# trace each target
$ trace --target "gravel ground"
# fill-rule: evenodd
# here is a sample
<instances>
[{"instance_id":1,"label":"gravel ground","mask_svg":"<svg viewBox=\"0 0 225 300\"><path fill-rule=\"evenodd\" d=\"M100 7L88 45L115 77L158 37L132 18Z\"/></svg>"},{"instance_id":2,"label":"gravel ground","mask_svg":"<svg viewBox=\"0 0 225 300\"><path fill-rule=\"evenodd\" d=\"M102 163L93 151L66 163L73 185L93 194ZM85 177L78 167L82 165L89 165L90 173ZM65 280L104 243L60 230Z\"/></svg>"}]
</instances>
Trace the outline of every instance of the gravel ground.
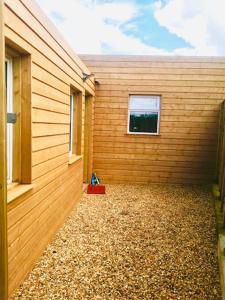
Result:
<instances>
[{"instance_id":1,"label":"gravel ground","mask_svg":"<svg viewBox=\"0 0 225 300\"><path fill-rule=\"evenodd\" d=\"M92 299L107 300L146 299L150 300L161 299L183 299L192 300L196 299L217 300L221 299L216 251L216 236L214 207L212 198L207 188L202 186L158 185L107 185L107 195L103 196L84 195L80 203L48 247L26 280L16 292L12 299L58 299L85 300Z\"/></svg>"}]
</instances>

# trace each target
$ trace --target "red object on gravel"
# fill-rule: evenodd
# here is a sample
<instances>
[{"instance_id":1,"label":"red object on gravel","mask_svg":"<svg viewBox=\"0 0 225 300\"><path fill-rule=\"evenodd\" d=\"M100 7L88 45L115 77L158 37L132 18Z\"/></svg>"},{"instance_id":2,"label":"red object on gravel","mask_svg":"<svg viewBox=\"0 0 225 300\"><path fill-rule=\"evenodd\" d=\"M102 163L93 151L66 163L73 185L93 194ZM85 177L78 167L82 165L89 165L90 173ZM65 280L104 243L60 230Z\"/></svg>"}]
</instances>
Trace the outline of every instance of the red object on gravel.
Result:
<instances>
[{"instance_id":1,"label":"red object on gravel","mask_svg":"<svg viewBox=\"0 0 225 300\"><path fill-rule=\"evenodd\" d=\"M97 184L99 185L92 185L90 184L88 185L87 194L105 194L105 185Z\"/></svg>"}]
</instances>

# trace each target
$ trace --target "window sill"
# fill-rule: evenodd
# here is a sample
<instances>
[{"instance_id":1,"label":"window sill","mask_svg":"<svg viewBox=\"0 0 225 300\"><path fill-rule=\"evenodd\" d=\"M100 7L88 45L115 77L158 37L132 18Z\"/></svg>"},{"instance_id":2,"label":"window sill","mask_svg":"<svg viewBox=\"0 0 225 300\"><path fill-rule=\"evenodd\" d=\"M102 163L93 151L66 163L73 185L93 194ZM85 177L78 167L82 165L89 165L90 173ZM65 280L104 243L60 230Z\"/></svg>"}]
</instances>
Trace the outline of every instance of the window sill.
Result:
<instances>
[{"instance_id":1,"label":"window sill","mask_svg":"<svg viewBox=\"0 0 225 300\"><path fill-rule=\"evenodd\" d=\"M141 133L129 132L124 135L128 135L143 136L159 136L162 134L158 133Z\"/></svg>"},{"instance_id":2,"label":"window sill","mask_svg":"<svg viewBox=\"0 0 225 300\"><path fill-rule=\"evenodd\" d=\"M78 161L82 159L82 156L80 155L73 155L69 157L69 160L68 165L71 165Z\"/></svg>"},{"instance_id":3,"label":"window sill","mask_svg":"<svg viewBox=\"0 0 225 300\"><path fill-rule=\"evenodd\" d=\"M7 203L9 203L18 198L24 194L28 192L34 188L34 184L24 184L14 183L9 185L8 184L7 191Z\"/></svg>"}]
</instances>

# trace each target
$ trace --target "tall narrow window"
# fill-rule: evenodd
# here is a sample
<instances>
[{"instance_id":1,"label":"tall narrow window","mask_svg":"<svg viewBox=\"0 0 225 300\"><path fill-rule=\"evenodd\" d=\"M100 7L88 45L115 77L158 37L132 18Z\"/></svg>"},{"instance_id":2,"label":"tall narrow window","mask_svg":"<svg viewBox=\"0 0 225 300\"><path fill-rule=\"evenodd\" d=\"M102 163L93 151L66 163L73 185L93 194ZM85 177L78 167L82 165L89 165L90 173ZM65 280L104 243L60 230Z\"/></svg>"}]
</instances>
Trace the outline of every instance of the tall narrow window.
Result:
<instances>
[{"instance_id":1,"label":"tall narrow window","mask_svg":"<svg viewBox=\"0 0 225 300\"><path fill-rule=\"evenodd\" d=\"M71 156L73 155L74 147L74 127L75 123L74 116L74 95L71 95L70 98L70 128L69 145L69 155Z\"/></svg>"},{"instance_id":2,"label":"tall narrow window","mask_svg":"<svg viewBox=\"0 0 225 300\"><path fill-rule=\"evenodd\" d=\"M5 77L6 87L6 92L7 110L7 114L12 113L13 113L13 66L12 59L10 58L6 58L5 63L5 73L6 79ZM7 182L8 184L12 183L13 179L13 124L9 123L7 123Z\"/></svg>"},{"instance_id":3,"label":"tall narrow window","mask_svg":"<svg viewBox=\"0 0 225 300\"><path fill-rule=\"evenodd\" d=\"M6 47L5 71L7 114L7 180L8 184L16 183L19 184L27 184L31 183L31 64L30 55L18 52L10 48Z\"/></svg>"},{"instance_id":4,"label":"tall narrow window","mask_svg":"<svg viewBox=\"0 0 225 300\"><path fill-rule=\"evenodd\" d=\"M128 133L141 134L159 134L159 130L160 108L160 96L133 95L129 97L128 121Z\"/></svg>"},{"instance_id":5,"label":"tall narrow window","mask_svg":"<svg viewBox=\"0 0 225 300\"><path fill-rule=\"evenodd\" d=\"M81 154L81 140L82 120L82 93L73 89L72 91L71 89L70 102L70 121L69 142L69 157L72 158L70 157L80 156Z\"/></svg>"}]
</instances>

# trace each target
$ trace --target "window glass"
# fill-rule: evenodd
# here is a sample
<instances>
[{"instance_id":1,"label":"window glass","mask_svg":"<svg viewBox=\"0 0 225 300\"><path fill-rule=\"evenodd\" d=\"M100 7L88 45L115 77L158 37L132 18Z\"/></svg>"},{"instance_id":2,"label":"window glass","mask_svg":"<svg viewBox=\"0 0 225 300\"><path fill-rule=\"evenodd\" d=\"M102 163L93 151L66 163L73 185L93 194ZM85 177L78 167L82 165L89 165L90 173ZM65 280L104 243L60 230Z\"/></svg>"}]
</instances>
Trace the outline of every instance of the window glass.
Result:
<instances>
[{"instance_id":1,"label":"window glass","mask_svg":"<svg viewBox=\"0 0 225 300\"><path fill-rule=\"evenodd\" d=\"M70 133L69 140L69 151L70 157L73 153L73 149L74 137L74 97L72 94L70 97L70 131L69 135Z\"/></svg>"},{"instance_id":2,"label":"window glass","mask_svg":"<svg viewBox=\"0 0 225 300\"><path fill-rule=\"evenodd\" d=\"M7 109L7 113L12 113L13 111L13 87L12 60L10 59L6 59L5 64L6 87L6 95ZM12 183L13 179L13 152L13 124L7 124L7 182L8 184Z\"/></svg>"},{"instance_id":3,"label":"window glass","mask_svg":"<svg viewBox=\"0 0 225 300\"><path fill-rule=\"evenodd\" d=\"M147 110L154 109L159 110L159 97L155 97L141 96L131 96L130 99L130 107L128 107L132 110L149 109Z\"/></svg>"},{"instance_id":4,"label":"window glass","mask_svg":"<svg viewBox=\"0 0 225 300\"><path fill-rule=\"evenodd\" d=\"M132 132L137 132L142 133L140 132L147 133L157 133L158 113L152 113L136 112L132 112L130 115L130 126L129 131Z\"/></svg>"},{"instance_id":5,"label":"window glass","mask_svg":"<svg viewBox=\"0 0 225 300\"><path fill-rule=\"evenodd\" d=\"M128 113L129 117L128 132L131 133L135 133L154 134L158 134L159 132L160 105L160 97L158 96L145 96L139 95L141 96L130 96L129 103L129 109Z\"/></svg>"}]
</instances>

